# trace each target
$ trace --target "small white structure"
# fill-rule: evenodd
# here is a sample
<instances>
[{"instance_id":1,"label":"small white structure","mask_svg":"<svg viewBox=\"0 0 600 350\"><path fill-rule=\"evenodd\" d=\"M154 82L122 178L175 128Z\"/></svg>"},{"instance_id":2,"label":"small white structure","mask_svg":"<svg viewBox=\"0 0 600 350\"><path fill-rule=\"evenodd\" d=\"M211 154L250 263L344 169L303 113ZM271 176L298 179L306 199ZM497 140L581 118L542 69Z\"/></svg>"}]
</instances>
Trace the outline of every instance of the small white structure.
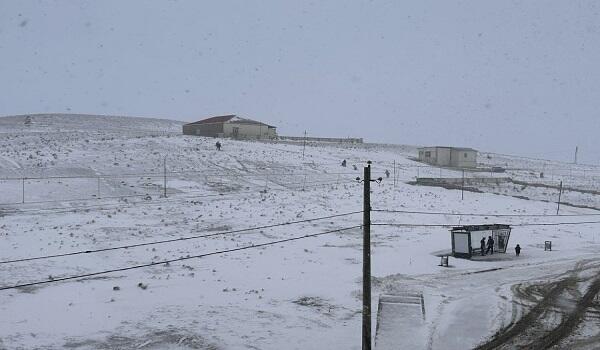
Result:
<instances>
[{"instance_id":1,"label":"small white structure","mask_svg":"<svg viewBox=\"0 0 600 350\"><path fill-rule=\"evenodd\" d=\"M432 147L424 147L418 149L418 160L430 164L438 166L464 168L477 168L477 150L470 148L452 147L434 146Z\"/></svg>"}]
</instances>

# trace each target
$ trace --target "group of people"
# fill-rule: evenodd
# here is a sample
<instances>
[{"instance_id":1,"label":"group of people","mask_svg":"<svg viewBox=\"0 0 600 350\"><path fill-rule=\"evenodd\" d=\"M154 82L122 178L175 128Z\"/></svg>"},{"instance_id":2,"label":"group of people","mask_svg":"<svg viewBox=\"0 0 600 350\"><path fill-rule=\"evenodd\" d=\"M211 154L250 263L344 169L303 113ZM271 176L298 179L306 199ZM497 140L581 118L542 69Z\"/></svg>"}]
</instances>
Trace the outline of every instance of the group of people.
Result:
<instances>
[{"instance_id":1,"label":"group of people","mask_svg":"<svg viewBox=\"0 0 600 350\"><path fill-rule=\"evenodd\" d=\"M347 161L344 159L341 164L342 167L346 167L347 165ZM355 170L359 170L358 169L356 165L353 165L353 169Z\"/></svg>"},{"instance_id":2,"label":"group of people","mask_svg":"<svg viewBox=\"0 0 600 350\"><path fill-rule=\"evenodd\" d=\"M389 170L386 169L385 172L386 178L388 178L390 177L390 173ZM342 167L346 167L347 165L347 161L344 159L341 164ZM359 170L358 169L356 165L353 165L353 169L355 170Z\"/></svg>"},{"instance_id":3,"label":"group of people","mask_svg":"<svg viewBox=\"0 0 600 350\"><path fill-rule=\"evenodd\" d=\"M483 236L480 242L481 254L483 256L489 253L493 254L494 248L494 240L492 236L488 236L487 243L486 245L486 240ZM486 248L487 245L487 250Z\"/></svg>"},{"instance_id":4,"label":"group of people","mask_svg":"<svg viewBox=\"0 0 600 350\"><path fill-rule=\"evenodd\" d=\"M488 236L487 243L485 237L482 237L480 244L481 255L483 256L489 253L492 254L494 253L494 244L495 242L492 236ZM515 245L515 249L516 257L520 255L521 248L519 244Z\"/></svg>"}]
</instances>

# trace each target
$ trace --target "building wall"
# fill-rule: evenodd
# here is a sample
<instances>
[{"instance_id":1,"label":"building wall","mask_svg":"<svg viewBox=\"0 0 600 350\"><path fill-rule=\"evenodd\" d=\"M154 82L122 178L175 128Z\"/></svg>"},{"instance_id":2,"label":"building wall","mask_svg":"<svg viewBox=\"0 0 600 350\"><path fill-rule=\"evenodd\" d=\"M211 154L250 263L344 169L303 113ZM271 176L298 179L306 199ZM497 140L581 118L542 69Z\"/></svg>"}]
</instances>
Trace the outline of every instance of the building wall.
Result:
<instances>
[{"instance_id":1,"label":"building wall","mask_svg":"<svg viewBox=\"0 0 600 350\"><path fill-rule=\"evenodd\" d=\"M452 157L452 153L451 149L447 148L437 147L439 148L436 148L437 157L436 161L436 165L441 166L451 166Z\"/></svg>"},{"instance_id":2,"label":"building wall","mask_svg":"<svg viewBox=\"0 0 600 350\"><path fill-rule=\"evenodd\" d=\"M223 131L223 123L212 123L210 124L189 124L183 126L183 134L188 135L202 136L211 137L218 137L222 135Z\"/></svg>"},{"instance_id":3,"label":"building wall","mask_svg":"<svg viewBox=\"0 0 600 350\"><path fill-rule=\"evenodd\" d=\"M248 124L229 123L225 123L223 131L224 137L236 137L234 134L234 128L237 128L238 131L237 138L244 139L268 139L276 137L276 133L275 128L270 128L266 125Z\"/></svg>"},{"instance_id":4,"label":"building wall","mask_svg":"<svg viewBox=\"0 0 600 350\"><path fill-rule=\"evenodd\" d=\"M451 156L450 148L434 147L419 148L419 160L420 160L429 164L441 166L450 166Z\"/></svg>"},{"instance_id":5,"label":"building wall","mask_svg":"<svg viewBox=\"0 0 600 350\"><path fill-rule=\"evenodd\" d=\"M211 123L207 124L189 124L183 125L183 135L190 135L212 137L234 137L234 128L238 128L238 133L237 138L244 139L272 139L277 137L276 130L275 128L270 128L266 125L229 123Z\"/></svg>"},{"instance_id":6,"label":"building wall","mask_svg":"<svg viewBox=\"0 0 600 350\"><path fill-rule=\"evenodd\" d=\"M276 128L271 128L267 127L267 132L268 138L272 139L277 138Z\"/></svg>"},{"instance_id":7,"label":"building wall","mask_svg":"<svg viewBox=\"0 0 600 350\"><path fill-rule=\"evenodd\" d=\"M436 164L437 162L437 158L436 147L425 147L419 149L419 160L426 163L432 164Z\"/></svg>"},{"instance_id":8,"label":"building wall","mask_svg":"<svg viewBox=\"0 0 600 350\"><path fill-rule=\"evenodd\" d=\"M423 162L433 165L451 167L460 167L475 168L477 165L477 151L453 149L448 147L425 147L423 148L419 148L419 154L418 159Z\"/></svg>"},{"instance_id":9,"label":"building wall","mask_svg":"<svg viewBox=\"0 0 600 350\"><path fill-rule=\"evenodd\" d=\"M450 166L457 167L462 167L473 168L477 166L477 152L468 150L452 150L452 161Z\"/></svg>"}]
</instances>

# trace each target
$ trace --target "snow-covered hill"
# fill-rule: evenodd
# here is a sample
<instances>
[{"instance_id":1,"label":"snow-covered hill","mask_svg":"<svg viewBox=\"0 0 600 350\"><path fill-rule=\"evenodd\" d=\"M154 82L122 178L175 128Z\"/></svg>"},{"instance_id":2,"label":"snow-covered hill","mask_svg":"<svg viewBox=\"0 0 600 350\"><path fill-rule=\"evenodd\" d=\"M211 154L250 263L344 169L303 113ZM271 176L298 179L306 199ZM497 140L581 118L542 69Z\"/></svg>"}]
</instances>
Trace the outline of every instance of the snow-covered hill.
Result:
<instances>
[{"instance_id":1,"label":"snow-covered hill","mask_svg":"<svg viewBox=\"0 0 600 350\"><path fill-rule=\"evenodd\" d=\"M79 114L29 114L27 115L21 115L0 117L0 133L45 133L50 132L54 133L61 132L104 133L117 132L141 133L144 132L155 132L160 134L170 132L181 132L181 126L185 123L166 119L159 119L136 117L95 115Z\"/></svg>"},{"instance_id":2,"label":"snow-covered hill","mask_svg":"<svg viewBox=\"0 0 600 350\"><path fill-rule=\"evenodd\" d=\"M556 204L489 193L467 193L462 201L460 191L406 184L418 177L460 177L457 171L427 167L408 159L416 154L413 146L309 143L304 151L301 144L222 140L224 151L216 151L213 139L179 135L179 122L156 120L79 116L35 116L27 127L22 116L0 119L0 202L0 261L131 245L135 247L0 265L0 286L8 286L201 255L340 229L347 230L271 245L78 279L0 291L0 349L46 348L95 349L120 348L159 349L360 349L361 310L362 208L362 185L357 181L367 160L372 160L373 178L383 177L381 184L373 184L371 197L373 210L399 210L405 212L372 212L373 223L415 224L424 226L372 226L373 315L380 295L415 291L424 295L426 315L415 333L407 335L391 326L392 334L405 334L394 340L402 349L402 337L420 337L407 343L420 343L427 349L471 349L526 313L545 292L525 285L563 281L567 270L582 281L597 270L600 244L594 217L555 217ZM447 228L431 224L555 223L588 220L590 224L567 226L515 226L509 242L509 253L518 242L524 250L518 259L511 253L482 261L451 259L452 268L439 267L439 254L452 248ZM576 344L594 329L588 327L584 333L565 334L562 345ZM480 213L488 216L424 215L410 211ZM561 214L598 214L592 210L564 206ZM537 166L525 171L526 164L510 173L524 178L538 171ZM572 312L568 310L548 321L548 327ZM321 217L329 218L270 227L266 226ZM577 293L571 289L564 297L577 304ZM544 251L543 242L553 240L554 251ZM524 328L520 339L537 339ZM493 214L511 214L516 216L495 218ZM166 159L167 198L164 193ZM167 240L160 245L138 245ZM259 226L256 230L228 232Z\"/></svg>"}]
</instances>

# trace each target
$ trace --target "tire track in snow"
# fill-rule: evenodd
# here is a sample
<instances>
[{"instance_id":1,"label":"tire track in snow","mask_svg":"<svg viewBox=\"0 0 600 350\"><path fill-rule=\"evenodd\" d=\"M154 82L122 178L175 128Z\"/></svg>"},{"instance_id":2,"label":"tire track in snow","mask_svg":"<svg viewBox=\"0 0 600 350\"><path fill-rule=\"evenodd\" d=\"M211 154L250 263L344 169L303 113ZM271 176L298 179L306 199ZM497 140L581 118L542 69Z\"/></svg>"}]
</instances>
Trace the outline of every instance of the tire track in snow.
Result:
<instances>
[{"instance_id":1,"label":"tire track in snow","mask_svg":"<svg viewBox=\"0 0 600 350\"><path fill-rule=\"evenodd\" d=\"M589 308L594 306L595 297L600 291L600 278L596 278L588 288L584 296L580 298L567 298L577 296L577 284L585 282L591 278L582 278L578 276L580 272L590 269L599 267L597 263L587 266L588 261L579 261L573 270L567 272L568 276L552 283L525 286L520 284L513 287L514 294L519 298L530 303L542 296L541 300L520 318L501 330L485 343L474 348L474 350L509 349L519 348L539 350L551 348L570 335L583 320L585 315ZM544 329L544 325L557 321L557 325L549 329ZM574 307L570 308L567 301L574 301ZM549 292L543 292L550 286Z\"/></svg>"}]
</instances>

